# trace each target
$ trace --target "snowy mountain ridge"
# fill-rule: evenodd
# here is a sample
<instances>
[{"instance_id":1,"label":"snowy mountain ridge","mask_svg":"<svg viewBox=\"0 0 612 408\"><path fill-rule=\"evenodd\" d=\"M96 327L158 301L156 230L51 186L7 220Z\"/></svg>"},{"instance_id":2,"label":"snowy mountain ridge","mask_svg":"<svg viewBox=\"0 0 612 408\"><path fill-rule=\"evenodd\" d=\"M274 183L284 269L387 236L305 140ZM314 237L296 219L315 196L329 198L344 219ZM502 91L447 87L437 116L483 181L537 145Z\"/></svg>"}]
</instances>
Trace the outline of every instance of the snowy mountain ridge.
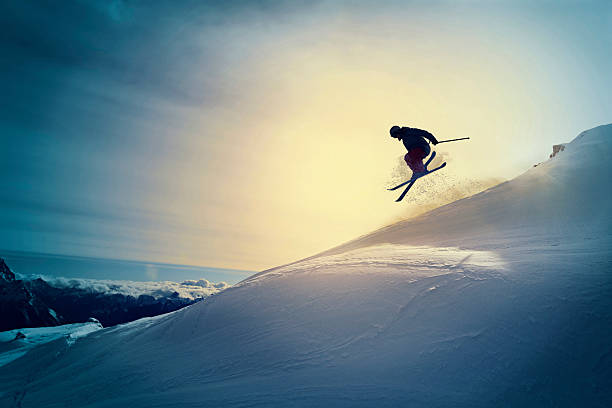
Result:
<instances>
[{"instance_id":1,"label":"snowy mountain ridge","mask_svg":"<svg viewBox=\"0 0 612 408\"><path fill-rule=\"evenodd\" d=\"M14 274L2 259L0 259L0 311L3 317L0 323L0 331L24 328L54 326L85 322L91 317L96 318L106 327L177 310L221 291L229 286L225 282L213 283L205 279L184 281L180 283L167 281L161 282L144 282L48 277L42 278L35 275Z\"/></svg>"},{"instance_id":2,"label":"snowy mountain ridge","mask_svg":"<svg viewBox=\"0 0 612 408\"><path fill-rule=\"evenodd\" d=\"M353 407L539 407L612 406L612 280L610 199L612 124L585 131L555 157L509 182L411 219L387 227L314 257L261 272L206 300L168 315L101 330L79 339L70 348L62 341L51 342L0 368L0 403L8 407L43 407L50 406L111 407L129 404L132 408L159 406L305 407L316 406Z\"/></svg>"},{"instance_id":3,"label":"snowy mountain ridge","mask_svg":"<svg viewBox=\"0 0 612 408\"><path fill-rule=\"evenodd\" d=\"M8 330L19 327L44 326L53 326L60 323L55 312L21 280L16 279L15 275L2 258L0 258L0 315L2 318L0 321L0 331Z\"/></svg>"}]
</instances>

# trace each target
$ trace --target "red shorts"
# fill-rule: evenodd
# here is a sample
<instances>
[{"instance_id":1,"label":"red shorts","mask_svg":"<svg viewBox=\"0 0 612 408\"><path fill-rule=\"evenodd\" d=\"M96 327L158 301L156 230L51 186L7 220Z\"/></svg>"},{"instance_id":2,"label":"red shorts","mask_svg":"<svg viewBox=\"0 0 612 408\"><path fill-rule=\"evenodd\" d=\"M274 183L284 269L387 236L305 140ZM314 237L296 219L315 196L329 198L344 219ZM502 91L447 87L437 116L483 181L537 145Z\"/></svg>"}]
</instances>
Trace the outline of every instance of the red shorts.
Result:
<instances>
[{"instance_id":1,"label":"red shorts","mask_svg":"<svg viewBox=\"0 0 612 408\"><path fill-rule=\"evenodd\" d=\"M415 147L410 149L404 157L404 159L409 167L413 172L424 172L425 168L423 163L423 159L427 156L426 152L420 147Z\"/></svg>"}]
</instances>

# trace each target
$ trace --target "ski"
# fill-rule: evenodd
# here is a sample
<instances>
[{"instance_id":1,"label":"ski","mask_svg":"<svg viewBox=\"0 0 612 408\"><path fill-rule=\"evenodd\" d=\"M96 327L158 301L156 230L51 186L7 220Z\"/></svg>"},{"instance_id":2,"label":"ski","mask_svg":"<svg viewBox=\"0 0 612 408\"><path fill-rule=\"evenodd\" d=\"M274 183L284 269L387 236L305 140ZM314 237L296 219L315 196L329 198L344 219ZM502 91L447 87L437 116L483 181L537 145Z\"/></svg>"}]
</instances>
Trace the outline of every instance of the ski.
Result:
<instances>
[{"instance_id":1,"label":"ski","mask_svg":"<svg viewBox=\"0 0 612 408\"><path fill-rule=\"evenodd\" d=\"M408 180L408 181L400 185L393 188L393 190L398 188L405 184L410 183L398 198L395 202L400 202L405 196L406 194L414 184L414 182L420 178L425 176L438 170L446 166L446 161L439 166L433 169L428 171L424 174L416 178Z\"/></svg>"},{"instance_id":2,"label":"ski","mask_svg":"<svg viewBox=\"0 0 612 408\"><path fill-rule=\"evenodd\" d=\"M418 180L418 177L414 178L412 178L402 183L391 188L387 188L388 191L393 191L402 187L407 184L411 182L416 181L417 178Z\"/></svg>"},{"instance_id":3,"label":"ski","mask_svg":"<svg viewBox=\"0 0 612 408\"><path fill-rule=\"evenodd\" d=\"M436 155L436 151L433 151L428 159L424 165L426 171L428 166L435 157Z\"/></svg>"},{"instance_id":4,"label":"ski","mask_svg":"<svg viewBox=\"0 0 612 408\"><path fill-rule=\"evenodd\" d=\"M427 170L426 173L423 174L417 177L414 177L398 185L391 188L386 189L392 191L398 189L403 186L409 183L417 180L417 179L427 175L440 169L446 166L446 162L445 162L441 165L431 170Z\"/></svg>"},{"instance_id":5,"label":"ski","mask_svg":"<svg viewBox=\"0 0 612 408\"><path fill-rule=\"evenodd\" d=\"M400 202L404 197L410 189L414 184L416 180L416 178L414 181L410 182L410 183L402 193L395 201L398 202Z\"/></svg>"}]
</instances>

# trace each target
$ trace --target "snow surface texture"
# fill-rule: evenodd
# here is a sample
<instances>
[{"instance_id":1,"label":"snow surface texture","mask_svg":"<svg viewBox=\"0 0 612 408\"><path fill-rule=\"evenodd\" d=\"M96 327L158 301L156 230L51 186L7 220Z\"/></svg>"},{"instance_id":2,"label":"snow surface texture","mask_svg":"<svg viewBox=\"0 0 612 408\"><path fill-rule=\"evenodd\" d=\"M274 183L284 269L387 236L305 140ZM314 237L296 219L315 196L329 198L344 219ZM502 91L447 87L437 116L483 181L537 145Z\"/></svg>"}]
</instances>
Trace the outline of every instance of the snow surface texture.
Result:
<instances>
[{"instance_id":1,"label":"snow surface texture","mask_svg":"<svg viewBox=\"0 0 612 408\"><path fill-rule=\"evenodd\" d=\"M25 328L0 332L0 366L5 365L14 360L24 355L31 349L41 344L63 338L67 346L73 345L78 338L85 336L95 331L102 329L102 325L95 320L90 322L64 325L51 327L29 328ZM21 336L17 337L19 333Z\"/></svg>"},{"instance_id":2,"label":"snow surface texture","mask_svg":"<svg viewBox=\"0 0 612 408\"><path fill-rule=\"evenodd\" d=\"M256 274L219 294L174 313L98 331L68 347L65 341L51 342L0 368L0 405L10 407L76 406L81 407L194 407L198 406L265 407L401 407L612 407L612 371L611 186L612 124L584 132L553 158L513 180L408 221L400 222L311 258Z\"/></svg>"},{"instance_id":3,"label":"snow surface texture","mask_svg":"<svg viewBox=\"0 0 612 408\"><path fill-rule=\"evenodd\" d=\"M141 282L117 280L105 280L85 279L54 277L45 277L30 275L18 275L19 279L33 280L40 277L53 287L62 288L74 288L107 294L119 294L129 296L137 297L141 295L148 295L156 298L165 297L169 297L176 293L182 298L194 300L207 297L223 290L231 286L224 282L213 283L205 279L184 281L180 283L168 281L154 282Z\"/></svg>"}]
</instances>

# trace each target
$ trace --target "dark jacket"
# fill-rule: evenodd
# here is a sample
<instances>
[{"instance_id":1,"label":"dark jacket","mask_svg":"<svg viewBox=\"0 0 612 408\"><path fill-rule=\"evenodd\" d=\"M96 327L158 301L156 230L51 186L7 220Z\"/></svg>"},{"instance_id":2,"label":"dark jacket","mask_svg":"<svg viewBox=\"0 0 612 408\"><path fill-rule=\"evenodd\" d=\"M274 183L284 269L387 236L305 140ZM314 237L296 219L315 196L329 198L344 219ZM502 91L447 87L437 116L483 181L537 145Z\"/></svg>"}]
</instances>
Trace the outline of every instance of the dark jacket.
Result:
<instances>
[{"instance_id":1,"label":"dark jacket","mask_svg":"<svg viewBox=\"0 0 612 408\"><path fill-rule=\"evenodd\" d=\"M401 127L399 131L399 139L401 139L406 149L409 150L415 147L421 147L428 155L431 150L429 144L425 139L427 139L436 145L438 143L437 139L430 133L424 130L416 128L405 127Z\"/></svg>"}]
</instances>

